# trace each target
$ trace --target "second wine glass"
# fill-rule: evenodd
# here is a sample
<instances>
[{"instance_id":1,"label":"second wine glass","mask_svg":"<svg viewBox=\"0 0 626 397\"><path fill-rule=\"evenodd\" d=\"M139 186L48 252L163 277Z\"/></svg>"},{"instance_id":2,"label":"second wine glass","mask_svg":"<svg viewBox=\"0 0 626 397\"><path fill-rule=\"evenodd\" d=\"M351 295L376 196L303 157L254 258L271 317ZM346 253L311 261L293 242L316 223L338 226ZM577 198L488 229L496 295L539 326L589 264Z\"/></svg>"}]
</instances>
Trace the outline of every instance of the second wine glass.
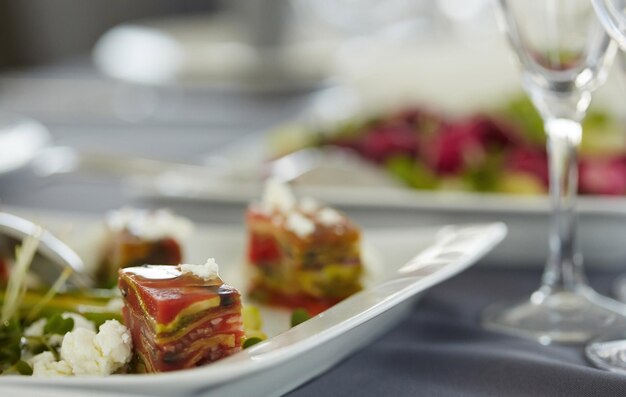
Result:
<instances>
[{"instance_id":1,"label":"second wine glass","mask_svg":"<svg viewBox=\"0 0 626 397\"><path fill-rule=\"evenodd\" d=\"M498 9L500 20L521 66L523 86L543 118L546 132L550 174L550 196L552 208L549 243L549 254L540 288L528 298L516 303L494 305L485 311L483 321L485 327L536 339L545 344L553 342L581 343L611 327L618 327L626 325L626 307L616 301L599 295L588 286L583 271L582 258L576 247L577 219L576 213L577 171L577 151L582 135L581 121L585 115L591 100L591 92L603 82L616 50L614 44L597 22L589 0L499 0Z\"/></svg>"}]
</instances>

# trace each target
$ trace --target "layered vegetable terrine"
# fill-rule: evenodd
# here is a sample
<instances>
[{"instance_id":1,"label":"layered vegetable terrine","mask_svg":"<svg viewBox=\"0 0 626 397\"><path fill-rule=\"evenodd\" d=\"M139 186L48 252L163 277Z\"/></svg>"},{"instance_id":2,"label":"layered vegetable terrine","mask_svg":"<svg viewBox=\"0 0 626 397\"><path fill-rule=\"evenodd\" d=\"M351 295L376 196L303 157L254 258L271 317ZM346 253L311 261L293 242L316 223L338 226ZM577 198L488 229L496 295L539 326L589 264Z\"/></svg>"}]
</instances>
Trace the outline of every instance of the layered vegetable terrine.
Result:
<instances>
[{"instance_id":1,"label":"layered vegetable terrine","mask_svg":"<svg viewBox=\"0 0 626 397\"><path fill-rule=\"evenodd\" d=\"M217 274L215 262L211 259L204 265L181 265L177 266L157 265L149 265L125 268L119 271L119 286L125 302L123 313L126 326L130 329L139 367L147 372L161 372L189 368L209 363L237 352L241 349L243 336L240 294L236 289L223 283Z\"/></svg>"},{"instance_id":2,"label":"layered vegetable terrine","mask_svg":"<svg viewBox=\"0 0 626 397\"><path fill-rule=\"evenodd\" d=\"M287 186L271 179L267 184L263 202L250 205L246 218L249 236L247 257L251 270L250 297L267 304L295 308L303 307L312 315L320 312L361 289L361 277L363 270L360 254L360 229L343 214L310 198L296 199Z\"/></svg>"},{"instance_id":3,"label":"layered vegetable terrine","mask_svg":"<svg viewBox=\"0 0 626 397\"><path fill-rule=\"evenodd\" d=\"M107 287L114 286L117 282L117 271L121 268L146 264L156 264L175 265L183 262L183 252L179 241L187 235L192 228L191 222L184 218L177 216L166 210L147 211L127 208L111 212L105 220L109 235L106 243L102 262L97 275L100 286Z\"/></svg>"}]
</instances>

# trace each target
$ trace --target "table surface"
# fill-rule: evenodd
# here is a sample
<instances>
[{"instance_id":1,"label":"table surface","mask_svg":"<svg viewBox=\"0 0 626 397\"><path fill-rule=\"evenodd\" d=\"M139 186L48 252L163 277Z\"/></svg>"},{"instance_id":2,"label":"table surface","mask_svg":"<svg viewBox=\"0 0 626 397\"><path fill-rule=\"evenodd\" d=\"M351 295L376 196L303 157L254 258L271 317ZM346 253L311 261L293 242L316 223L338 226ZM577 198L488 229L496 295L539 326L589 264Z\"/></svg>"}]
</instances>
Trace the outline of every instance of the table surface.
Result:
<instances>
[{"instance_id":1,"label":"table surface","mask_svg":"<svg viewBox=\"0 0 626 397\"><path fill-rule=\"evenodd\" d=\"M601 396L622 395L626 394L626 377L593 368L585 360L582 346L569 346L561 345L543 346L533 341L487 331L480 326L481 310L493 302L518 299L529 294L537 285L542 272L538 268L500 269L478 266L434 288L415 306L408 319L370 346L355 354L327 373L295 390L289 396L342 396L357 393L361 396ZM599 292L608 293L616 273L594 271L590 281Z\"/></svg>"},{"instance_id":2,"label":"table surface","mask_svg":"<svg viewBox=\"0 0 626 397\"><path fill-rule=\"evenodd\" d=\"M326 373L293 391L289 396L340 396L356 394L363 396L398 396L431 395L454 396L625 395L626 378L593 368L585 360L580 346L541 346L535 342L485 331L479 325L480 312L488 303L519 298L530 293L539 283L541 264L530 264L529 268L505 269L476 267L433 289L416 305L409 318L379 340ZM298 116L312 99L311 95L299 93L267 97L204 92L187 93L130 87L120 83L106 81L89 73L72 73L72 68L56 68L43 74L32 72L0 79L0 109L34 116L49 128L56 144L183 161L197 162L208 152L248 135L261 133L274 124ZM14 173L0 176L0 199L3 204L84 212L99 213L125 205L156 207L164 203L137 201L127 195L119 181L113 178L72 175L41 179L25 169ZM221 224L241 224L243 207L230 204L169 204L175 211L196 220ZM348 214L365 227L410 226L415 222L415 215L403 210L347 209ZM600 292L608 293L616 272L593 270L589 279ZM131 100L151 96L154 108L149 112L140 113L141 107ZM178 113L171 111L173 94L177 97ZM53 98L63 91L59 101Z\"/></svg>"}]
</instances>

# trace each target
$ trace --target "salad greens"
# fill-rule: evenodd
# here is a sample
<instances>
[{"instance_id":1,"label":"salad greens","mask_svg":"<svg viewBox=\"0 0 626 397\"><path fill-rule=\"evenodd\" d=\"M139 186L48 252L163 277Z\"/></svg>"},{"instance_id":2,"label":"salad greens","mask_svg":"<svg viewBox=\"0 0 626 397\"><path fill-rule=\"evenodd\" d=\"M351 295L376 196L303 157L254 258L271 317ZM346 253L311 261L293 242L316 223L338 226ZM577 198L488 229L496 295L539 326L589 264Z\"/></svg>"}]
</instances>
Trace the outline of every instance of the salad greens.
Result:
<instances>
[{"instance_id":1,"label":"salad greens","mask_svg":"<svg viewBox=\"0 0 626 397\"><path fill-rule=\"evenodd\" d=\"M109 319L121 319L121 313L109 309L108 305L113 292L95 294L85 291L77 291L63 294L59 292L69 275L69 271L64 271L58 279L48 291L27 291L26 286L26 276L33 258L37 250L42 229L38 229L33 235L28 236L16 250L16 260L8 280L6 290L0 290L0 374L11 374L32 375L33 370L26 359L44 351L50 351L59 360L58 345L63 336L74 328L74 319L62 317L64 312L77 312L98 325ZM26 326L41 318L46 319L41 335L29 335L25 333Z\"/></svg>"}]
</instances>

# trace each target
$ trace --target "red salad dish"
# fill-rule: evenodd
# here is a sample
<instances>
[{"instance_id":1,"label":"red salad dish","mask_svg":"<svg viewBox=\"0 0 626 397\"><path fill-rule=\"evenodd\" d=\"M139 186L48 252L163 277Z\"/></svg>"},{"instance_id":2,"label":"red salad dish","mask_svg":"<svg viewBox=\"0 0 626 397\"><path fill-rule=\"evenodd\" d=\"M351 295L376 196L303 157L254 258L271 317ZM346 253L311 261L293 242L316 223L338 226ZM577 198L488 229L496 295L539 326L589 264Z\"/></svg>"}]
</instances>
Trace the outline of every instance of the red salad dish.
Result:
<instances>
[{"instance_id":1,"label":"red salad dish","mask_svg":"<svg viewBox=\"0 0 626 397\"><path fill-rule=\"evenodd\" d=\"M299 127L299 131L281 130L271 137L275 147L271 158L280 157L293 151L309 147L343 149L388 172L390 176L410 187L421 190L464 191L515 194L545 194L548 190L548 162L543 121L530 101L524 97L514 97L499 108L471 114L453 116L426 106L415 105L370 115L359 116L329 125ZM626 195L626 144L623 127L618 117L592 108L583 122L583 135L580 150L579 193L589 195ZM299 134L301 142L283 138L283 134ZM290 142L284 148L276 142Z\"/></svg>"}]
</instances>

